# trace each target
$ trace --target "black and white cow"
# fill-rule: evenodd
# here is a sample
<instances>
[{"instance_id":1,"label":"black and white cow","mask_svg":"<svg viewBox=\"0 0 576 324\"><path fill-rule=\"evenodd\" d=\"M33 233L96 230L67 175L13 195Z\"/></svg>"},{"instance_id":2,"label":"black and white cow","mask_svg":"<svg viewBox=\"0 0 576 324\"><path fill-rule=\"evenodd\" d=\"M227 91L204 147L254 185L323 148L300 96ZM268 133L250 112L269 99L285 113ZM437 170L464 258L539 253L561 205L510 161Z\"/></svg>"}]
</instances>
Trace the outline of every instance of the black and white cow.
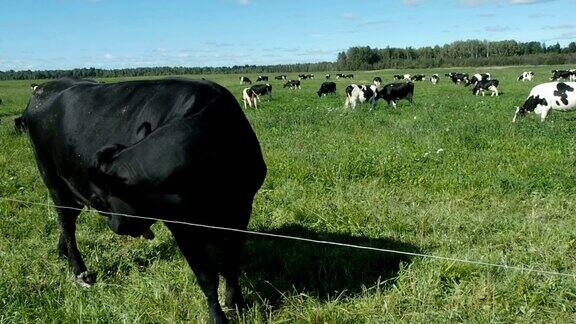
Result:
<instances>
[{"instance_id":1,"label":"black and white cow","mask_svg":"<svg viewBox=\"0 0 576 324\"><path fill-rule=\"evenodd\" d=\"M259 77L258 75L256 82L264 81L268 81L269 77L268 79L268 76L264 75L260 75Z\"/></svg>"},{"instance_id":2,"label":"black and white cow","mask_svg":"<svg viewBox=\"0 0 576 324\"><path fill-rule=\"evenodd\" d=\"M438 74L433 74L430 78L431 83L435 85L438 84L438 83L440 79Z\"/></svg>"},{"instance_id":3,"label":"black and white cow","mask_svg":"<svg viewBox=\"0 0 576 324\"><path fill-rule=\"evenodd\" d=\"M412 76L411 76L410 80L413 81L421 81L425 80L425 75L423 74L416 74Z\"/></svg>"},{"instance_id":4,"label":"black and white cow","mask_svg":"<svg viewBox=\"0 0 576 324\"><path fill-rule=\"evenodd\" d=\"M300 80L289 80L284 84L283 88L285 88L289 87L291 91L292 90L297 89L301 89L301 84Z\"/></svg>"},{"instance_id":5,"label":"black and white cow","mask_svg":"<svg viewBox=\"0 0 576 324\"><path fill-rule=\"evenodd\" d=\"M522 82L528 81L532 81L534 77L534 73L531 71L525 71L521 73L517 79L517 81L524 81Z\"/></svg>"},{"instance_id":6,"label":"black and white cow","mask_svg":"<svg viewBox=\"0 0 576 324\"><path fill-rule=\"evenodd\" d=\"M550 82L538 85L532 88L527 99L521 107L516 107L516 111L513 120L514 123L520 118L532 112L540 116L540 120L543 122L551 110L564 111L569 111L576 110L576 82Z\"/></svg>"},{"instance_id":7,"label":"black and white cow","mask_svg":"<svg viewBox=\"0 0 576 324\"><path fill-rule=\"evenodd\" d=\"M558 81L561 79L566 79L572 82L576 80L576 70L553 70L552 73L552 77L549 79L552 81Z\"/></svg>"},{"instance_id":8,"label":"black and white cow","mask_svg":"<svg viewBox=\"0 0 576 324\"><path fill-rule=\"evenodd\" d=\"M411 82L402 82L398 83L393 83L385 85L382 89L378 90L375 100L383 99L390 105L396 108L396 104L399 100L404 99L408 100L411 104L413 103L414 89L414 84Z\"/></svg>"},{"instance_id":9,"label":"black and white cow","mask_svg":"<svg viewBox=\"0 0 576 324\"><path fill-rule=\"evenodd\" d=\"M347 86L345 90L346 95L345 108L353 107L354 110L358 102L362 103L369 102L371 106L371 110L375 109L376 101L376 97L377 87L374 85L360 85L352 84Z\"/></svg>"},{"instance_id":10,"label":"black and white cow","mask_svg":"<svg viewBox=\"0 0 576 324\"><path fill-rule=\"evenodd\" d=\"M354 74L347 74L342 77L349 79L354 79Z\"/></svg>"},{"instance_id":11,"label":"black and white cow","mask_svg":"<svg viewBox=\"0 0 576 324\"><path fill-rule=\"evenodd\" d=\"M337 73L336 75L336 79L344 78L344 74L340 73Z\"/></svg>"},{"instance_id":12,"label":"black and white cow","mask_svg":"<svg viewBox=\"0 0 576 324\"><path fill-rule=\"evenodd\" d=\"M35 83L32 83L30 86L31 90L34 91L37 89L39 85Z\"/></svg>"},{"instance_id":13,"label":"black and white cow","mask_svg":"<svg viewBox=\"0 0 576 324\"><path fill-rule=\"evenodd\" d=\"M473 89L473 94L478 95L481 93L483 97L485 95L485 91L492 91L491 96L499 96L498 85L499 87L499 80L493 79L491 80L483 80L476 82L476 83Z\"/></svg>"},{"instance_id":14,"label":"black and white cow","mask_svg":"<svg viewBox=\"0 0 576 324\"><path fill-rule=\"evenodd\" d=\"M473 74L470 78L467 77L465 81L465 86L473 85L477 85L475 84L480 81L484 81L491 80L491 74L489 73L475 73L477 74Z\"/></svg>"},{"instance_id":15,"label":"black and white cow","mask_svg":"<svg viewBox=\"0 0 576 324\"><path fill-rule=\"evenodd\" d=\"M325 75L325 80L329 80L331 77L332 76L328 73L326 74Z\"/></svg>"},{"instance_id":16,"label":"black and white cow","mask_svg":"<svg viewBox=\"0 0 576 324\"><path fill-rule=\"evenodd\" d=\"M244 76L240 76L239 78L240 82L240 84L251 84L252 82L249 78Z\"/></svg>"},{"instance_id":17,"label":"black and white cow","mask_svg":"<svg viewBox=\"0 0 576 324\"><path fill-rule=\"evenodd\" d=\"M393 76L394 80L403 80L404 78L404 76L402 75L395 75Z\"/></svg>"},{"instance_id":18,"label":"black and white cow","mask_svg":"<svg viewBox=\"0 0 576 324\"><path fill-rule=\"evenodd\" d=\"M467 81L469 76L467 73L453 72L451 73L446 74L451 80L454 84L456 84L463 83Z\"/></svg>"},{"instance_id":19,"label":"black and white cow","mask_svg":"<svg viewBox=\"0 0 576 324\"><path fill-rule=\"evenodd\" d=\"M403 78L402 80L407 81L412 81L412 75L410 74L405 74L404 73Z\"/></svg>"},{"instance_id":20,"label":"black and white cow","mask_svg":"<svg viewBox=\"0 0 576 324\"><path fill-rule=\"evenodd\" d=\"M285 75L279 75L274 77L276 78L274 79L279 80L286 80L287 78L287 76Z\"/></svg>"},{"instance_id":21,"label":"black and white cow","mask_svg":"<svg viewBox=\"0 0 576 324\"><path fill-rule=\"evenodd\" d=\"M251 108L253 105L256 110L257 108L258 102L259 100L259 96L249 87L243 89L242 94L243 99L244 109L247 109L247 106Z\"/></svg>"},{"instance_id":22,"label":"black and white cow","mask_svg":"<svg viewBox=\"0 0 576 324\"><path fill-rule=\"evenodd\" d=\"M260 96L267 95L271 98L272 96L272 86L269 84L257 84L243 90L243 94L244 108L246 109L247 102L251 108L253 103L256 109L259 100L260 102Z\"/></svg>"},{"instance_id":23,"label":"black and white cow","mask_svg":"<svg viewBox=\"0 0 576 324\"><path fill-rule=\"evenodd\" d=\"M272 97L272 85L267 83L265 84L257 84L250 87L250 89L254 92L259 96L267 95L270 97Z\"/></svg>"},{"instance_id":24,"label":"black and white cow","mask_svg":"<svg viewBox=\"0 0 576 324\"><path fill-rule=\"evenodd\" d=\"M373 82L373 84L377 86L377 87L381 87L380 86L382 82L382 79L379 77L374 77Z\"/></svg>"},{"instance_id":25,"label":"black and white cow","mask_svg":"<svg viewBox=\"0 0 576 324\"><path fill-rule=\"evenodd\" d=\"M320 87L319 91L317 93L319 97L324 96L331 93L336 94L336 83L332 82L323 82Z\"/></svg>"},{"instance_id":26,"label":"black and white cow","mask_svg":"<svg viewBox=\"0 0 576 324\"><path fill-rule=\"evenodd\" d=\"M79 285L89 286L94 283L94 276L89 273L76 241L76 221L84 207L94 208L107 218L107 224L116 234L150 238L155 237L150 227L160 218L172 234L182 254L196 275L196 280L207 299L211 321L215 323L226 323L227 319L220 305L218 296L219 276L224 277L226 284L225 304L232 309L241 309L245 303L239 283L242 237L235 233L184 225L178 222L192 223L245 230L249 222L254 196L264 182L266 167L258 140L235 97L225 88L213 82L197 80L151 80L101 84L89 81L64 78L42 84L34 92L22 117L27 128L41 176L55 205L71 207L56 209L61 232L57 248L59 255L67 259ZM128 215L138 215L146 218L133 218Z\"/></svg>"}]
</instances>

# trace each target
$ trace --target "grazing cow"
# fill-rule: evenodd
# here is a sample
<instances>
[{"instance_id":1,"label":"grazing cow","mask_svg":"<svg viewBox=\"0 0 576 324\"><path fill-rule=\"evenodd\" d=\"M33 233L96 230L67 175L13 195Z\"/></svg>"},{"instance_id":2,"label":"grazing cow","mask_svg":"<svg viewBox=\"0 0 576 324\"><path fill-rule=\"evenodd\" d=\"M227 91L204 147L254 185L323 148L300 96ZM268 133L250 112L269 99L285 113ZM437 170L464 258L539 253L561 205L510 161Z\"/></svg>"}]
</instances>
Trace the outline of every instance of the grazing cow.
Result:
<instances>
[{"instance_id":1,"label":"grazing cow","mask_svg":"<svg viewBox=\"0 0 576 324\"><path fill-rule=\"evenodd\" d=\"M337 79L342 78L344 78L344 74L340 73L337 73L336 76Z\"/></svg>"},{"instance_id":2,"label":"grazing cow","mask_svg":"<svg viewBox=\"0 0 576 324\"><path fill-rule=\"evenodd\" d=\"M257 84L250 87L256 94L260 96L265 95L269 95L271 98L272 94L272 85L267 83L268 84Z\"/></svg>"},{"instance_id":3,"label":"grazing cow","mask_svg":"<svg viewBox=\"0 0 576 324\"><path fill-rule=\"evenodd\" d=\"M473 94L477 95L481 92L483 97L485 95L485 91L492 91L491 96L499 96L498 85L499 87L499 81L495 79L491 79L493 80L483 80L476 82L476 83L473 89Z\"/></svg>"},{"instance_id":4,"label":"grazing cow","mask_svg":"<svg viewBox=\"0 0 576 324\"><path fill-rule=\"evenodd\" d=\"M309 79L314 79L314 74L306 74L306 77Z\"/></svg>"},{"instance_id":5,"label":"grazing cow","mask_svg":"<svg viewBox=\"0 0 576 324\"><path fill-rule=\"evenodd\" d=\"M14 129L17 134L21 134L26 131L26 126L22 117L23 116L20 116L14 119Z\"/></svg>"},{"instance_id":6,"label":"grazing cow","mask_svg":"<svg viewBox=\"0 0 576 324\"><path fill-rule=\"evenodd\" d=\"M345 91L347 97L345 103L345 108L352 107L354 110L358 102L364 103L363 102L369 101L371 105L371 110L375 109L376 101L376 97L377 89L375 85L359 85L353 84L346 87Z\"/></svg>"},{"instance_id":7,"label":"grazing cow","mask_svg":"<svg viewBox=\"0 0 576 324\"><path fill-rule=\"evenodd\" d=\"M403 80L404 78L404 76L402 75L395 75L393 76L394 80Z\"/></svg>"},{"instance_id":8,"label":"grazing cow","mask_svg":"<svg viewBox=\"0 0 576 324\"><path fill-rule=\"evenodd\" d=\"M411 81L411 74L404 74L402 77L404 78L401 80L407 81Z\"/></svg>"},{"instance_id":9,"label":"grazing cow","mask_svg":"<svg viewBox=\"0 0 576 324\"><path fill-rule=\"evenodd\" d=\"M567 79L570 81L576 81L576 70L553 70L552 73L552 77L549 79L552 81L558 81L561 79Z\"/></svg>"},{"instance_id":10,"label":"grazing cow","mask_svg":"<svg viewBox=\"0 0 576 324\"><path fill-rule=\"evenodd\" d=\"M536 86L532 88L527 99L521 107L516 107L516 111L513 120L514 123L520 118L531 112L533 112L540 115L540 120L543 122L551 110L566 111L576 110L576 82L548 82Z\"/></svg>"},{"instance_id":11,"label":"grazing cow","mask_svg":"<svg viewBox=\"0 0 576 324\"><path fill-rule=\"evenodd\" d=\"M240 76L239 78L240 82L240 84L251 84L252 82L249 78L244 76Z\"/></svg>"},{"instance_id":12,"label":"grazing cow","mask_svg":"<svg viewBox=\"0 0 576 324\"><path fill-rule=\"evenodd\" d=\"M330 93L336 94L336 83L332 82L323 82L318 92L317 93L319 97L324 96L325 96Z\"/></svg>"},{"instance_id":13,"label":"grazing cow","mask_svg":"<svg viewBox=\"0 0 576 324\"><path fill-rule=\"evenodd\" d=\"M267 77L269 76L261 75L259 77L258 75L256 82L264 81L268 81L269 78Z\"/></svg>"},{"instance_id":14,"label":"grazing cow","mask_svg":"<svg viewBox=\"0 0 576 324\"><path fill-rule=\"evenodd\" d=\"M304 80L308 79L308 75L304 74L299 74L298 76L299 80Z\"/></svg>"},{"instance_id":15,"label":"grazing cow","mask_svg":"<svg viewBox=\"0 0 576 324\"><path fill-rule=\"evenodd\" d=\"M242 239L239 234L185 225L172 222L185 222L246 230L250 216L253 198L264 181L266 169L258 140L236 99L226 88L212 82L197 80L155 80L100 84L88 81L64 78L40 85L33 94L23 115L40 173L55 205L74 208L57 210L61 231L57 250L61 256L67 258L78 283L89 287L95 279L89 274L75 239L76 221L82 208L91 207L107 217L108 226L117 234L153 238L150 227L155 221L149 218L161 218L172 234L182 254L196 275L197 281L207 298L211 321L224 324L227 320L218 300L219 274L226 280L226 305L233 309L244 304L238 278ZM149 219L133 218L127 215L139 215Z\"/></svg>"},{"instance_id":16,"label":"grazing cow","mask_svg":"<svg viewBox=\"0 0 576 324\"><path fill-rule=\"evenodd\" d=\"M451 73L447 74L448 76L454 84L458 84L464 82L466 82L468 79L469 75L465 73L461 73L457 72L455 73Z\"/></svg>"},{"instance_id":17,"label":"grazing cow","mask_svg":"<svg viewBox=\"0 0 576 324\"><path fill-rule=\"evenodd\" d=\"M292 90L297 89L301 89L301 82L298 80L289 80L284 84L283 88L289 87L291 91Z\"/></svg>"},{"instance_id":18,"label":"grazing cow","mask_svg":"<svg viewBox=\"0 0 576 324\"><path fill-rule=\"evenodd\" d=\"M274 77L276 78L274 79L279 80L286 80L287 78L287 76L285 75L279 75Z\"/></svg>"},{"instance_id":19,"label":"grazing cow","mask_svg":"<svg viewBox=\"0 0 576 324\"><path fill-rule=\"evenodd\" d=\"M528 81L532 81L534 77L534 73L531 71L524 71L526 72L522 72L517 79L517 81L524 81L522 82Z\"/></svg>"},{"instance_id":20,"label":"grazing cow","mask_svg":"<svg viewBox=\"0 0 576 324\"><path fill-rule=\"evenodd\" d=\"M381 87L380 86L382 82L382 79L379 77L374 77L373 82L373 84L377 86L377 87Z\"/></svg>"},{"instance_id":21,"label":"grazing cow","mask_svg":"<svg viewBox=\"0 0 576 324\"><path fill-rule=\"evenodd\" d=\"M244 88L242 93L243 97L244 109L247 109L247 105L251 108L254 104L254 108L257 109L257 105L259 100L259 96L249 87L250 88Z\"/></svg>"},{"instance_id":22,"label":"grazing cow","mask_svg":"<svg viewBox=\"0 0 576 324\"><path fill-rule=\"evenodd\" d=\"M395 108L398 101L402 99L407 99L412 105L413 101L414 89L414 84L411 82L404 83L403 81L399 83L393 83L385 85L382 89L378 91L375 99L384 99L387 103Z\"/></svg>"},{"instance_id":23,"label":"grazing cow","mask_svg":"<svg viewBox=\"0 0 576 324\"><path fill-rule=\"evenodd\" d=\"M472 84L475 85L480 81L484 81L491 80L491 74L489 73L475 73L477 74L473 74L471 78L466 77L465 84L465 86L468 86Z\"/></svg>"},{"instance_id":24,"label":"grazing cow","mask_svg":"<svg viewBox=\"0 0 576 324\"><path fill-rule=\"evenodd\" d=\"M438 83L440 79L438 74L433 74L430 78L431 83L435 85L438 84Z\"/></svg>"},{"instance_id":25,"label":"grazing cow","mask_svg":"<svg viewBox=\"0 0 576 324\"><path fill-rule=\"evenodd\" d=\"M423 74L417 74L410 77L411 82L412 81L421 81L425 80L425 75Z\"/></svg>"},{"instance_id":26,"label":"grazing cow","mask_svg":"<svg viewBox=\"0 0 576 324\"><path fill-rule=\"evenodd\" d=\"M354 79L354 74L347 74L342 77L349 79Z\"/></svg>"},{"instance_id":27,"label":"grazing cow","mask_svg":"<svg viewBox=\"0 0 576 324\"><path fill-rule=\"evenodd\" d=\"M331 75L327 73L326 75L325 73L325 79L328 80L331 78Z\"/></svg>"}]
</instances>

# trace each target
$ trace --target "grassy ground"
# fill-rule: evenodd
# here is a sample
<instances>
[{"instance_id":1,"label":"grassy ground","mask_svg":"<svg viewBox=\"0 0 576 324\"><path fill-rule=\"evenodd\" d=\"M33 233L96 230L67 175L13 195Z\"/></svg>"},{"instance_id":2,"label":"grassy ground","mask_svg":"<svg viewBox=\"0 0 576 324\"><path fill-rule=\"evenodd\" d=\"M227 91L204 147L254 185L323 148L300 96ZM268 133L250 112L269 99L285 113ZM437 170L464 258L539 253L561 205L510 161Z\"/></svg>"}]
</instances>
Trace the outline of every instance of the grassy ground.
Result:
<instances>
[{"instance_id":1,"label":"grassy ground","mask_svg":"<svg viewBox=\"0 0 576 324\"><path fill-rule=\"evenodd\" d=\"M303 81L302 91L283 90L279 81L273 81L274 97L262 101L260 109L246 112L259 137L269 169L267 180L256 200L250 229L459 258L463 258L576 274L576 171L575 114L552 113L544 124L532 116L512 125L514 107L521 104L533 85L546 81L552 67L547 67L482 69L501 81L501 97L472 97L471 89L453 85L443 78L437 87L427 82L416 83L414 106L404 102L393 110L380 101L378 111L371 112L366 105L353 110L343 109L345 80L338 80L338 95L319 98L315 95L321 80ZM434 322L457 321L492 322L576 322L576 279L537 275L457 263L267 239L252 238L248 241L242 283L251 307L240 320L246 322ZM79 220L78 239L89 269L98 275L98 282L91 290L76 287L66 264L57 258L56 247L58 231L54 209L0 202L0 322L54 321L153 322L207 321L205 299L167 230L158 224L153 227L158 237L152 241L117 236L107 229L101 217L87 212ZM39 177L27 137L14 135L12 119L26 107L30 81L0 82L0 96L5 102L0 108L0 195L40 202L51 202ZM241 88L236 75L204 76L228 87L240 99ZM390 81L398 71L355 72L357 83L370 83L374 75ZM527 68L536 71L536 82L515 82L516 75ZM407 71L445 74L448 69ZM449 69L471 72L475 69Z\"/></svg>"}]
</instances>

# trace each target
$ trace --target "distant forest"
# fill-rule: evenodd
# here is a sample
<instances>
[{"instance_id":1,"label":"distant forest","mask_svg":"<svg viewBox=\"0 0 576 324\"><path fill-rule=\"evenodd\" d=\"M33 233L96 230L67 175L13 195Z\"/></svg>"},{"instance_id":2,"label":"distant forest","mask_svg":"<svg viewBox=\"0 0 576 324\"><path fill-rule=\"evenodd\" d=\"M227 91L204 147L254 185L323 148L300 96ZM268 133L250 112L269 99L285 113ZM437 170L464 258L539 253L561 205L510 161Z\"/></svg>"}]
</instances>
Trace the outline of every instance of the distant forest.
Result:
<instances>
[{"instance_id":1,"label":"distant forest","mask_svg":"<svg viewBox=\"0 0 576 324\"><path fill-rule=\"evenodd\" d=\"M544 43L536 42L518 42L513 40L497 41L468 40L455 42L441 46L414 48L392 48L351 47L347 51L338 53L336 62L330 62L268 65L249 65L225 67L151 67L116 69L107 69L87 68L67 70L7 71L0 71L0 80L51 79L66 76L81 78L129 77L168 75L203 74L224 73L266 73L299 72L346 71L397 68L395 69L447 67L522 65L547 65L576 64L576 42L572 42L563 48L559 43L548 46Z\"/></svg>"}]
</instances>

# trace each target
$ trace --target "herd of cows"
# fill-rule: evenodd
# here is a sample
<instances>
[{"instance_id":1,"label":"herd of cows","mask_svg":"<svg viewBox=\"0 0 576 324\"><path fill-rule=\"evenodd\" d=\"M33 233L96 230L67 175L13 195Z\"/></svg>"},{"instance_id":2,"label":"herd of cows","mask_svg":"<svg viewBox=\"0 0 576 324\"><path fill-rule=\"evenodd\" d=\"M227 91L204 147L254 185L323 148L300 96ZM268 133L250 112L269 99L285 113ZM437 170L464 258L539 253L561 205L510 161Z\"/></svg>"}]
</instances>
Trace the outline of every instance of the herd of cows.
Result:
<instances>
[{"instance_id":1,"label":"herd of cows","mask_svg":"<svg viewBox=\"0 0 576 324\"><path fill-rule=\"evenodd\" d=\"M242 238L234 232L219 232L181 224L185 222L245 230L250 217L254 196L263 184L267 171L258 140L237 99L225 88L213 82L202 80L160 80L134 81L106 84L94 81L64 78L32 86L32 95L23 114L13 122L19 132L28 131L40 173L56 205L77 208L57 209L61 232L57 246L59 254L67 260L80 285L89 286L96 280L88 271L77 245L75 235L76 221L83 207L93 208L106 217L108 226L117 234L153 239L152 220L132 218L123 215L137 215L151 218L165 215L161 219L172 233L179 248L196 276L198 283L207 299L211 321L226 324L227 319L219 303L218 294L219 275L223 277L226 283L225 304L232 309L243 307L244 301L238 279L241 254ZM574 70L562 71L554 70L551 82L535 86L522 106L516 109L513 121L531 112L539 114L543 122L550 110L572 110L576 108L576 75ZM349 84L345 89L345 106L354 108L359 102L369 102L373 109L380 98L393 107L401 98L413 102L414 82L425 80L425 75L394 75L399 82L382 85L382 78L376 76L370 85ZM444 75L455 84L473 85L474 95L488 91L497 97L499 82L488 73L469 74L454 72ZM273 94L270 83L253 84L243 90L244 105L256 107L260 96ZM302 80L314 78L314 74L303 74L291 81L284 75L274 77L285 82L283 86L299 90ZM317 93L321 97L336 92L336 84L327 73ZM518 81L533 81L534 73L527 71L518 76ZM440 77L436 73L428 79L434 84L438 84ZM337 74L335 78L354 79L352 74ZM268 82L268 76L259 76L257 82ZM247 77L240 77L240 83L251 83Z\"/></svg>"},{"instance_id":2,"label":"herd of cows","mask_svg":"<svg viewBox=\"0 0 576 324\"><path fill-rule=\"evenodd\" d=\"M552 70L551 82L541 84L533 88L523 105L516 108L513 122L531 112L538 114L543 122L551 110L568 111L576 109L576 95L574 91L576 87L576 69L569 70ZM378 100L382 99L387 102L389 106L396 107L398 100L407 99L412 105L414 94L414 82L424 81L427 77L423 74L393 75L394 80L403 82L390 83L382 86L382 77L374 77L373 84L367 85L349 84L345 89L346 100L343 106L355 108L358 103L368 102L371 106L371 110L375 108ZM453 83L472 87L472 94L484 96L486 92L490 92L492 96L499 96L499 89L500 81L492 78L491 73L481 73L471 74L460 72L451 72L444 75ZM260 96L267 95L272 96L272 85L268 83L251 85L251 79L242 75L239 79L241 84L250 84L251 86L243 89L242 94L244 108L251 107L257 108ZM283 88L301 89L301 80L314 79L314 74L300 74L297 79L288 79L286 75L277 75L274 79L285 81ZM319 97L336 93L336 82L329 81L332 75L325 73L325 79L317 93ZM533 81L536 75L531 71L524 71L518 76L517 81ZM436 86L440 81L439 74L434 74L428 80ZM355 75L338 73L335 78L353 79ZM256 82L269 80L269 76L259 75Z\"/></svg>"}]
</instances>

